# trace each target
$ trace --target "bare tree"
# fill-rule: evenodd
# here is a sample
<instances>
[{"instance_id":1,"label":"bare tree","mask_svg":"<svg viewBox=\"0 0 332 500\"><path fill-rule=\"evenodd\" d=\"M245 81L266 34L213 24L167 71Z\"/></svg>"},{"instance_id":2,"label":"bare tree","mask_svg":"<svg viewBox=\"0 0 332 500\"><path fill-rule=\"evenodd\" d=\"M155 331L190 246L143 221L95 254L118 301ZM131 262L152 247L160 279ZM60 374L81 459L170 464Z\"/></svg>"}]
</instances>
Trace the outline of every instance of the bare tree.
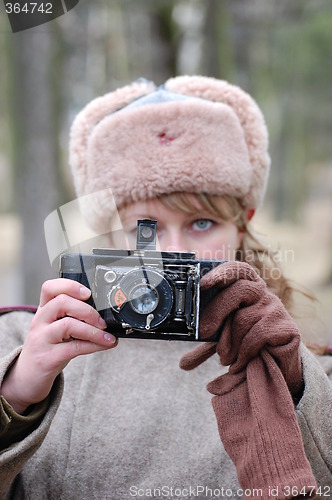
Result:
<instances>
[{"instance_id":1,"label":"bare tree","mask_svg":"<svg viewBox=\"0 0 332 500\"><path fill-rule=\"evenodd\" d=\"M54 101L54 85L56 81L52 79L54 59L54 31L42 27L16 34L12 39L12 71L14 76L13 101L14 126L12 131L14 143L15 173L17 199L13 201L21 217L23 227L22 270L25 302L38 303L40 286L45 279L53 275L47 254L43 230L45 217L58 206L58 166L56 118L57 110Z\"/></svg>"}]
</instances>

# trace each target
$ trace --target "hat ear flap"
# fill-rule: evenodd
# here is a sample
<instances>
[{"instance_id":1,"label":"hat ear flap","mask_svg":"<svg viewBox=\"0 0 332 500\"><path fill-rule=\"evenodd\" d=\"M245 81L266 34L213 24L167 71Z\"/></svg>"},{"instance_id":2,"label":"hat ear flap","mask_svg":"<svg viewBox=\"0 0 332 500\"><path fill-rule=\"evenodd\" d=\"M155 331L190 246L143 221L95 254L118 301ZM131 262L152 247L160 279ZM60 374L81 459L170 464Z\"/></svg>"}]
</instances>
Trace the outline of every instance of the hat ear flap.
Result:
<instances>
[{"instance_id":1,"label":"hat ear flap","mask_svg":"<svg viewBox=\"0 0 332 500\"><path fill-rule=\"evenodd\" d=\"M213 102L226 104L234 111L237 116L242 127L249 154L250 162L253 168L252 177L252 185L246 201L246 205L256 207L260 205L264 197L270 166L270 157L268 151L268 133L264 117L260 109L252 97L240 88L225 81L216 79L212 77L200 76L179 76L169 79L165 84L165 88L171 92L195 97L199 97Z\"/></svg>"},{"instance_id":2,"label":"hat ear flap","mask_svg":"<svg viewBox=\"0 0 332 500\"><path fill-rule=\"evenodd\" d=\"M72 170L76 191L81 194L82 188L86 181L87 169L87 150L89 137L94 127L105 117L121 109L137 99L155 91L156 87L153 82L143 79L139 79L131 84L118 89L103 96L96 98L87 104L77 115L73 123L70 131L69 154L69 161Z\"/></svg>"}]
</instances>

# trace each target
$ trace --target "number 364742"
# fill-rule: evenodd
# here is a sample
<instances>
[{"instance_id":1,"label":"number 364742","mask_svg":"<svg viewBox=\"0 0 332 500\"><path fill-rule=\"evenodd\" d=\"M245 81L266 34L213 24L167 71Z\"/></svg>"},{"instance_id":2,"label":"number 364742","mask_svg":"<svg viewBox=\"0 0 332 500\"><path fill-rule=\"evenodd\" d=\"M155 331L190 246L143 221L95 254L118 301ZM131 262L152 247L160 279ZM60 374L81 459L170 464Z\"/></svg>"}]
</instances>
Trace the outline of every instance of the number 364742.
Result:
<instances>
[{"instance_id":1,"label":"number 364742","mask_svg":"<svg viewBox=\"0 0 332 500\"><path fill-rule=\"evenodd\" d=\"M24 3L12 2L7 2L5 5L7 15L8 14L30 14L37 13L52 14L52 8L53 6L51 2L45 3L28 2Z\"/></svg>"}]
</instances>

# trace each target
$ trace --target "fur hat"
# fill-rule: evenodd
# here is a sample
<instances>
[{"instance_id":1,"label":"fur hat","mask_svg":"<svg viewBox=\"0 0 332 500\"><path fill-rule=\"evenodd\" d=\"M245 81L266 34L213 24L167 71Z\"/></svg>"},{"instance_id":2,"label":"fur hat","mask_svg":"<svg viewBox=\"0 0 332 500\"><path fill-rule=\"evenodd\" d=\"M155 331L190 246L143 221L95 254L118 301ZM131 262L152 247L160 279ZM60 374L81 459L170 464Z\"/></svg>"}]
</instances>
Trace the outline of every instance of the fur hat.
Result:
<instances>
[{"instance_id":1,"label":"fur hat","mask_svg":"<svg viewBox=\"0 0 332 500\"><path fill-rule=\"evenodd\" d=\"M114 201L118 208L130 202L153 198L159 195L180 191L195 193L201 192L219 195L228 194L237 197L244 208L256 209L264 198L270 163L268 148L268 133L262 113L253 99L241 89L224 81L202 76L180 76L169 80L162 86L157 88L153 83L143 79L93 100L77 116L72 126L70 138L70 160L77 194L81 199L81 210L88 223L98 231L105 231L114 210ZM100 195L92 197L93 202L84 196L99 191Z\"/></svg>"}]
</instances>

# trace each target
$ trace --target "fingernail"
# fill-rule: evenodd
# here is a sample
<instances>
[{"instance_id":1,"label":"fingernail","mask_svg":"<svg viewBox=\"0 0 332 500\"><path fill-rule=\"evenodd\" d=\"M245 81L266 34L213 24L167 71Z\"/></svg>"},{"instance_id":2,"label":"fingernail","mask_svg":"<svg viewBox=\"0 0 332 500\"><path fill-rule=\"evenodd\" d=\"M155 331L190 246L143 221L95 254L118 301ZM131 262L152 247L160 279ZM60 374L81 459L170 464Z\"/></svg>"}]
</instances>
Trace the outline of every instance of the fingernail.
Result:
<instances>
[{"instance_id":1,"label":"fingernail","mask_svg":"<svg viewBox=\"0 0 332 500\"><path fill-rule=\"evenodd\" d=\"M91 290L89 290L89 289L85 287L81 287L80 290L80 295L82 299L86 299L90 297L91 295Z\"/></svg>"},{"instance_id":2,"label":"fingernail","mask_svg":"<svg viewBox=\"0 0 332 500\"><path fill-rule=\"evenodd\" d=\"M98 320L99 324L102 329L105 329L106 328L107 324L104 319L100 316Z\"/></svg>"},{"instance_id":3,"label":"fingernail","mask_svg":"<svg viewBox=\"0 0 332 500\"><path fill-rule=\"evenodd\" d=\"M116 338L112 335L108 333L104 333L104 339L107 341L114 343L116 342Z\"/></svg>"}]
</instances>

